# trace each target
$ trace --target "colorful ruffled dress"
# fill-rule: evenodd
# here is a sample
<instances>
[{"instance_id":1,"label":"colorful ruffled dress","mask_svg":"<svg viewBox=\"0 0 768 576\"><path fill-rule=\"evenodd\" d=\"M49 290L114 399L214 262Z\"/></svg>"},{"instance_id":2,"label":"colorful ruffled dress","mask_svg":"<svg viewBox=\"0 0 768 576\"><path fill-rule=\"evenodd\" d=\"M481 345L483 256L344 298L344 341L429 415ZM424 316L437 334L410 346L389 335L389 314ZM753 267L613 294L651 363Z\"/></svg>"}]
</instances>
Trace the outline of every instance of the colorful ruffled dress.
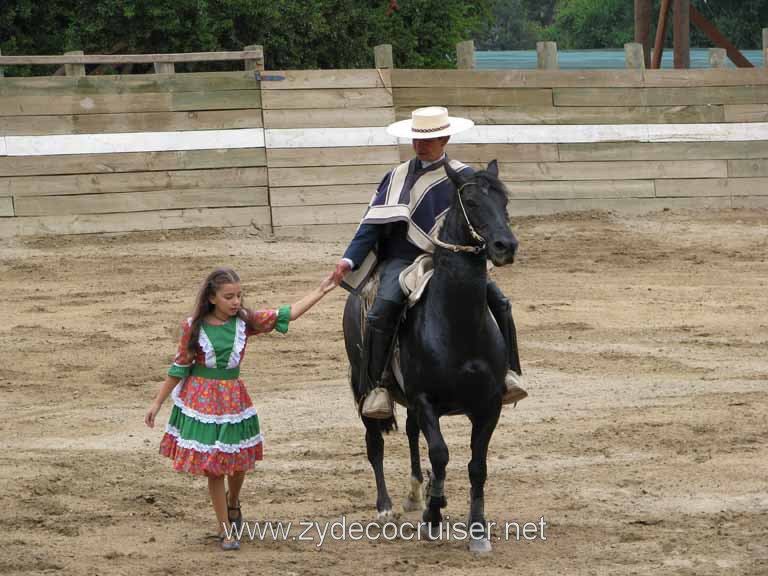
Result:
<instances>
[{"instance_id":1,"label":"colorful ruffled dress","mask_svg":"<svg viewBox=\"0 0 768 576\"><path fill-rule=\"evenodd\" d=\"M234 472L253 469L255 462L263 458L263 447L258 415L239 373L249 336L275 330L287 333L291 306L284 306L277 310L252 311L248 323L236 315L221 325L202 323L195 354L190 353L187 345L191 336L191 318L182 324L182 334L177 353L168 374L182 379L172 393L174 405L160 447L160 453L172 459L175 470L209 476L230 475Z\"/></svg>"}]
</instances>

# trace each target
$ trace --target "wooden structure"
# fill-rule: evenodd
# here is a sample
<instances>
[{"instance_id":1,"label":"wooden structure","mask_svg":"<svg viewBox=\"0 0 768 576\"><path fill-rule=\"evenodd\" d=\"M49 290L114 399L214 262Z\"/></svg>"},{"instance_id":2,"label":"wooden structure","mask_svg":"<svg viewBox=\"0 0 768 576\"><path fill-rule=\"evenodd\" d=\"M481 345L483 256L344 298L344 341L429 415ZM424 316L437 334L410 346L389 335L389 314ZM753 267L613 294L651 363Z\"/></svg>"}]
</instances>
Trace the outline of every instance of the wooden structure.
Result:
<instances>
[{"instance_id":1,"label":"wooden structure","mask_svg":"<svg viewBox=\"0 0 768 576\"><path fill-rule=\"evenodd\" d=\"M68 68L69 76L0 79L0 236L47 233L113 232L205 226L255 226L279 236L343 238L352 233L386 169L412 156L410 144L387 135L385 126L423 105L446 105L452 114L472 118L477 127L452 139L448 154L476 166L496 158L511 195L510 214L519 215L594 209L643 211L670 208L768 207L768 69L647 70L639 45L628 46L628 70L606 71L522 70L395 70L260 71L251 51L242 58L250 69L236 72L99 76L82 76L77 68ZM75 67L95 57L71 55L59 63Z\"/></svg>"}]
</instances>

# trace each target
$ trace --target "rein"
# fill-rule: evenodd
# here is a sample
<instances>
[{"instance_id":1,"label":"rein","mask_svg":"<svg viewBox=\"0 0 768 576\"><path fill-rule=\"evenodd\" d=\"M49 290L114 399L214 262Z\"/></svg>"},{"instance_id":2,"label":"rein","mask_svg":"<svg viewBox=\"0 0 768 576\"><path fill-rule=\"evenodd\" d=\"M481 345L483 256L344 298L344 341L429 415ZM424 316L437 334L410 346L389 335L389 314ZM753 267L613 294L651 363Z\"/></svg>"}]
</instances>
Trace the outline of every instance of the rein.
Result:
<instances>
[{"instance_id":1,"label":"rein","mask_svg":"<svg viewBox=\"0 0 768 576\"><path fill-rule=\"evenodd\" d=\"M486 249L486 243L483 237L476 232L469 219L462 201L461 192L465 186L472 184L477 185L475 182L465 182L457 190L459 204L461 208L464 218L469 230L471 237L482 244L473 246L449 244L442 241L437 238L437 234L431 239L434 244L440 247L451 251L455 253L464 252L479 254Z\"/></svg>"}]
</instances>

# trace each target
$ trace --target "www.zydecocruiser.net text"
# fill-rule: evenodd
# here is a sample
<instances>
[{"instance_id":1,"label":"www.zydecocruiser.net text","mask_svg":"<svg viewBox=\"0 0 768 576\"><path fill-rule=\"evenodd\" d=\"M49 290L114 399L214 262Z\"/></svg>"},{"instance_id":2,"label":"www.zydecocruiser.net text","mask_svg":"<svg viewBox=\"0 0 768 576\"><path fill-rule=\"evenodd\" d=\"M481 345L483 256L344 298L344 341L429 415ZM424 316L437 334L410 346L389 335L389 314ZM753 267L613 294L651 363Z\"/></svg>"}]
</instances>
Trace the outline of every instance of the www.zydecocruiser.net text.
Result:
<instances>
[{"instance_id":1,"label":"www.zydecocruiser.net text","mask_svg":"<svg viewBox=\"0 0 768 576\"><path fill-rule=\"evenodd\" d=\"M461 541L486 538L498 541L546 541L545 529L547 524L543 516L537 521L521 522L491 522L481 523L453 522L447 516L444 522L435 527L423 522L371 522L349 521L343 516L340 520L323 522L306 520L297 522L285 521L245 522L237 528L231 525L224 526L225 536L230 539L260 541L294 541L307 542L319 547L329 541L343 542L367 540L406 540L450 540Z\"/></svg>"}]
</instances>

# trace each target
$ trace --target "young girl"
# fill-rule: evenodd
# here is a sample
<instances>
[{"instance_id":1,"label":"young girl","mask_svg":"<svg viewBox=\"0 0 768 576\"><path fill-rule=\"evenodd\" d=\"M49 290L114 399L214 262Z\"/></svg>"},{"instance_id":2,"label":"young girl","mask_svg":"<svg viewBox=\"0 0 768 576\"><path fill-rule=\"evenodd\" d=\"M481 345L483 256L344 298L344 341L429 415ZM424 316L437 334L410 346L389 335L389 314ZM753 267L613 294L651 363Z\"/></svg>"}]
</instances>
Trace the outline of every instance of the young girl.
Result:
<instances>
[{"instance_id":1,"label":"young girl","mask_svg":"<svg viewBox=\"0 0 768 576\"><path fill-rule=\"evenodd\" d=\"M231 523L237 526L242 522L239 496L247 471L254 468L255 461L262 459L262 439L257 413L243 383L239 378L240 367L249 336L276 330L285 334L290 321L298 318L336 286L331 276L325 278L320 285L294 304L274 310L253 311L244 307L239 277L232 269L218 269L209 274L199 292L192 317L183 323L181 339L173 365L144 418L147 427L154 427L155 417L168 395L172 393L174 405L160 447L160 453L172 459L175 470L207 476L210 495L216 515L220 546L226 550L239 549L239 541L225 538L223 527ZM224 491L227 477L228 492Z\"/></svg>"}]
</instances>

